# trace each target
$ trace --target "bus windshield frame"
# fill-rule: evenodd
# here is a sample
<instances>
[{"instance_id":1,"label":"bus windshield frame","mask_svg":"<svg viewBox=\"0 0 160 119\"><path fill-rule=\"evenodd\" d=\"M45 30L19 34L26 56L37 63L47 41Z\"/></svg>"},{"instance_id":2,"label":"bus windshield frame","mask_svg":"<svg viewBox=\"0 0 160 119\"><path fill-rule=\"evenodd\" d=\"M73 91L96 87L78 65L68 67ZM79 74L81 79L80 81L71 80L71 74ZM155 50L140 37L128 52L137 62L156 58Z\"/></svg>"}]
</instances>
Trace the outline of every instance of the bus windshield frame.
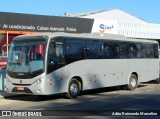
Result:
<instances>
[{"instance_id":1,"label":"bus windshield frame","mask_svg":"<svg viewBox=\"0 0 160 119\"><path fill-rule=\"evenodd\" d=\"M42 38L34 39L36 38L32 38L28 39L17 40L16 39L12 42L9 54L7 69L7 74L13 78L25 79L32 78L41 74L45 71L45 57L46 53L45 53L47 45L46 39Z\"/></svg>"}]
</instances>

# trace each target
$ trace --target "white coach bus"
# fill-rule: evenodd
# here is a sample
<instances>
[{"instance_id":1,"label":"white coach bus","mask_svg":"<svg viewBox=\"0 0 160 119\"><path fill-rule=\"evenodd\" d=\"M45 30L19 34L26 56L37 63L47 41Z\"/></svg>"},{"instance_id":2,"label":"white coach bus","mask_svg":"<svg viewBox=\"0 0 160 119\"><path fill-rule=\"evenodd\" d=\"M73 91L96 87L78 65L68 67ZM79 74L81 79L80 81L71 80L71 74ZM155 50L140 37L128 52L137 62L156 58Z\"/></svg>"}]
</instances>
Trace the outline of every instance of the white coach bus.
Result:
<instances>
[{"instance_id":1,"label":"white coach bus","mask_svg":"<svg viewBox=\"0 0 160 119\"><path fill-rule=\"evenodd\" d=\"M120 35L106 34L102 36L95 34L83 34L61 33L42 33L40 34L24 35L14 38L11 45L9 55L7 68L6 73L6 88L8 93L28 94L39 95L47 95L63 93L69 98L76 98L81 91L92 89L122 85L126 85L130 90L134 90L140 82L146 82L159 79L159 47L157 41L134 39L126 38Z\"/></svg>"}]
</instances>

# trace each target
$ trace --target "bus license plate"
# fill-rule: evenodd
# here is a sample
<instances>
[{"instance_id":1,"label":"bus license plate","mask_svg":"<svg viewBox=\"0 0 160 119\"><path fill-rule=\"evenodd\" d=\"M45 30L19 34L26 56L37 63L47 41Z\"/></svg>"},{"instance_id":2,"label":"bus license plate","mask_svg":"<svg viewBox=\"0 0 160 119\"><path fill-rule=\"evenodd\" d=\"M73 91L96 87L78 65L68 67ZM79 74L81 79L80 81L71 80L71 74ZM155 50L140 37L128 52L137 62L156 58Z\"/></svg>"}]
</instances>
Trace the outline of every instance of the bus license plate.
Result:
<instances>
[{"instance_id":1,"label":"bus license plate","mask_svg":"<svg viewBox=\"0 0 160 119\"><path fill-rule=\"evenodd\" d=\"M17 87L17 90L22 90L20 91L24 90L24 87Z\"/></svg>"}]
</instances>

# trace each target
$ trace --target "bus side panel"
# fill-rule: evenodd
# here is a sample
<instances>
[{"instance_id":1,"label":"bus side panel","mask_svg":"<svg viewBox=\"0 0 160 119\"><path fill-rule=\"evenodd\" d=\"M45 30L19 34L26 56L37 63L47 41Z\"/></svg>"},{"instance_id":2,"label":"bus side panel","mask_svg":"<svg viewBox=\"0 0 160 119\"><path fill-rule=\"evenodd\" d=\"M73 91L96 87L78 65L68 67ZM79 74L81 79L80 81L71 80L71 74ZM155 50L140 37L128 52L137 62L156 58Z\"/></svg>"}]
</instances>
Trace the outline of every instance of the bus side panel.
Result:
<instances>
[{"instance_id":1,"label":"bus side panel","mask_svg":"<svg viewBox=\"0 0 160 119\"><path fill-rule=\"evenodd\" d=\"M66 66L67 76L70 77L78 76L82 78L83 82L83 90L98 88L105 87L116 86L121 85L128 84L129 78L132 72L136 73L138 76L138 82L145 82L157 79L159 76L158 70L159 71L158 67L158 63L159 63L157 59L103 59L101 60L83 60L72 63Z\"/></svg>"},{"instance_id":2,"label":"bus side panel","mask_svg":"<svg viewBox=\"0 0 160 119\"><path fill-rule=\"evenodd\" d=\"M75 62L66 66L67 74L69 76L79 76L82 78L83 82L83 90L98 88L105 87L113 86L118 85L127 84L127 78L125 81L125 79L127 76L124 71L119 67L122 66L122 60L116 60L118 59L112 60L114 59L107 60L103 59L101 60L83 60Z\"/></svg>"},{"instance_id":3,"label":"bus side panel","mask_svg":"<svg viewBox=\"0 0 160 119\"><path fill-rule=\"evenodd\" d=\"M46 85L45 83L46 92L48 92L48 94L54 94L67 92L67 84L69 79L70 78L66 76L65 73L65 67L63 67L51 73L46 76L46 82L45 80Z\"/></svg>"}]
</instances>

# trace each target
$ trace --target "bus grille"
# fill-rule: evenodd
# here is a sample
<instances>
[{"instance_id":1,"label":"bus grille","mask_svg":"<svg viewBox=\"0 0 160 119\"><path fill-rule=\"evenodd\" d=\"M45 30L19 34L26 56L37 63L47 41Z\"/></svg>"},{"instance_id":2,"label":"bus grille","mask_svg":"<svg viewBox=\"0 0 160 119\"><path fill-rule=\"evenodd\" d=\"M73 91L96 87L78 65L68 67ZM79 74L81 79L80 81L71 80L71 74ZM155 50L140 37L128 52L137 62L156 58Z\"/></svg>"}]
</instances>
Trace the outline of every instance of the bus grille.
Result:
<instances>
[{"instance_id":1,"label":"bus grille","mask_svg":"<svg viewBox=\"0 0 160 119\"><path fill-rule=\"evenodd\" d=\"M30 86L32 84L19 84L13 83L13 85L22 86Z\"/></svg>"}]
</instances>

